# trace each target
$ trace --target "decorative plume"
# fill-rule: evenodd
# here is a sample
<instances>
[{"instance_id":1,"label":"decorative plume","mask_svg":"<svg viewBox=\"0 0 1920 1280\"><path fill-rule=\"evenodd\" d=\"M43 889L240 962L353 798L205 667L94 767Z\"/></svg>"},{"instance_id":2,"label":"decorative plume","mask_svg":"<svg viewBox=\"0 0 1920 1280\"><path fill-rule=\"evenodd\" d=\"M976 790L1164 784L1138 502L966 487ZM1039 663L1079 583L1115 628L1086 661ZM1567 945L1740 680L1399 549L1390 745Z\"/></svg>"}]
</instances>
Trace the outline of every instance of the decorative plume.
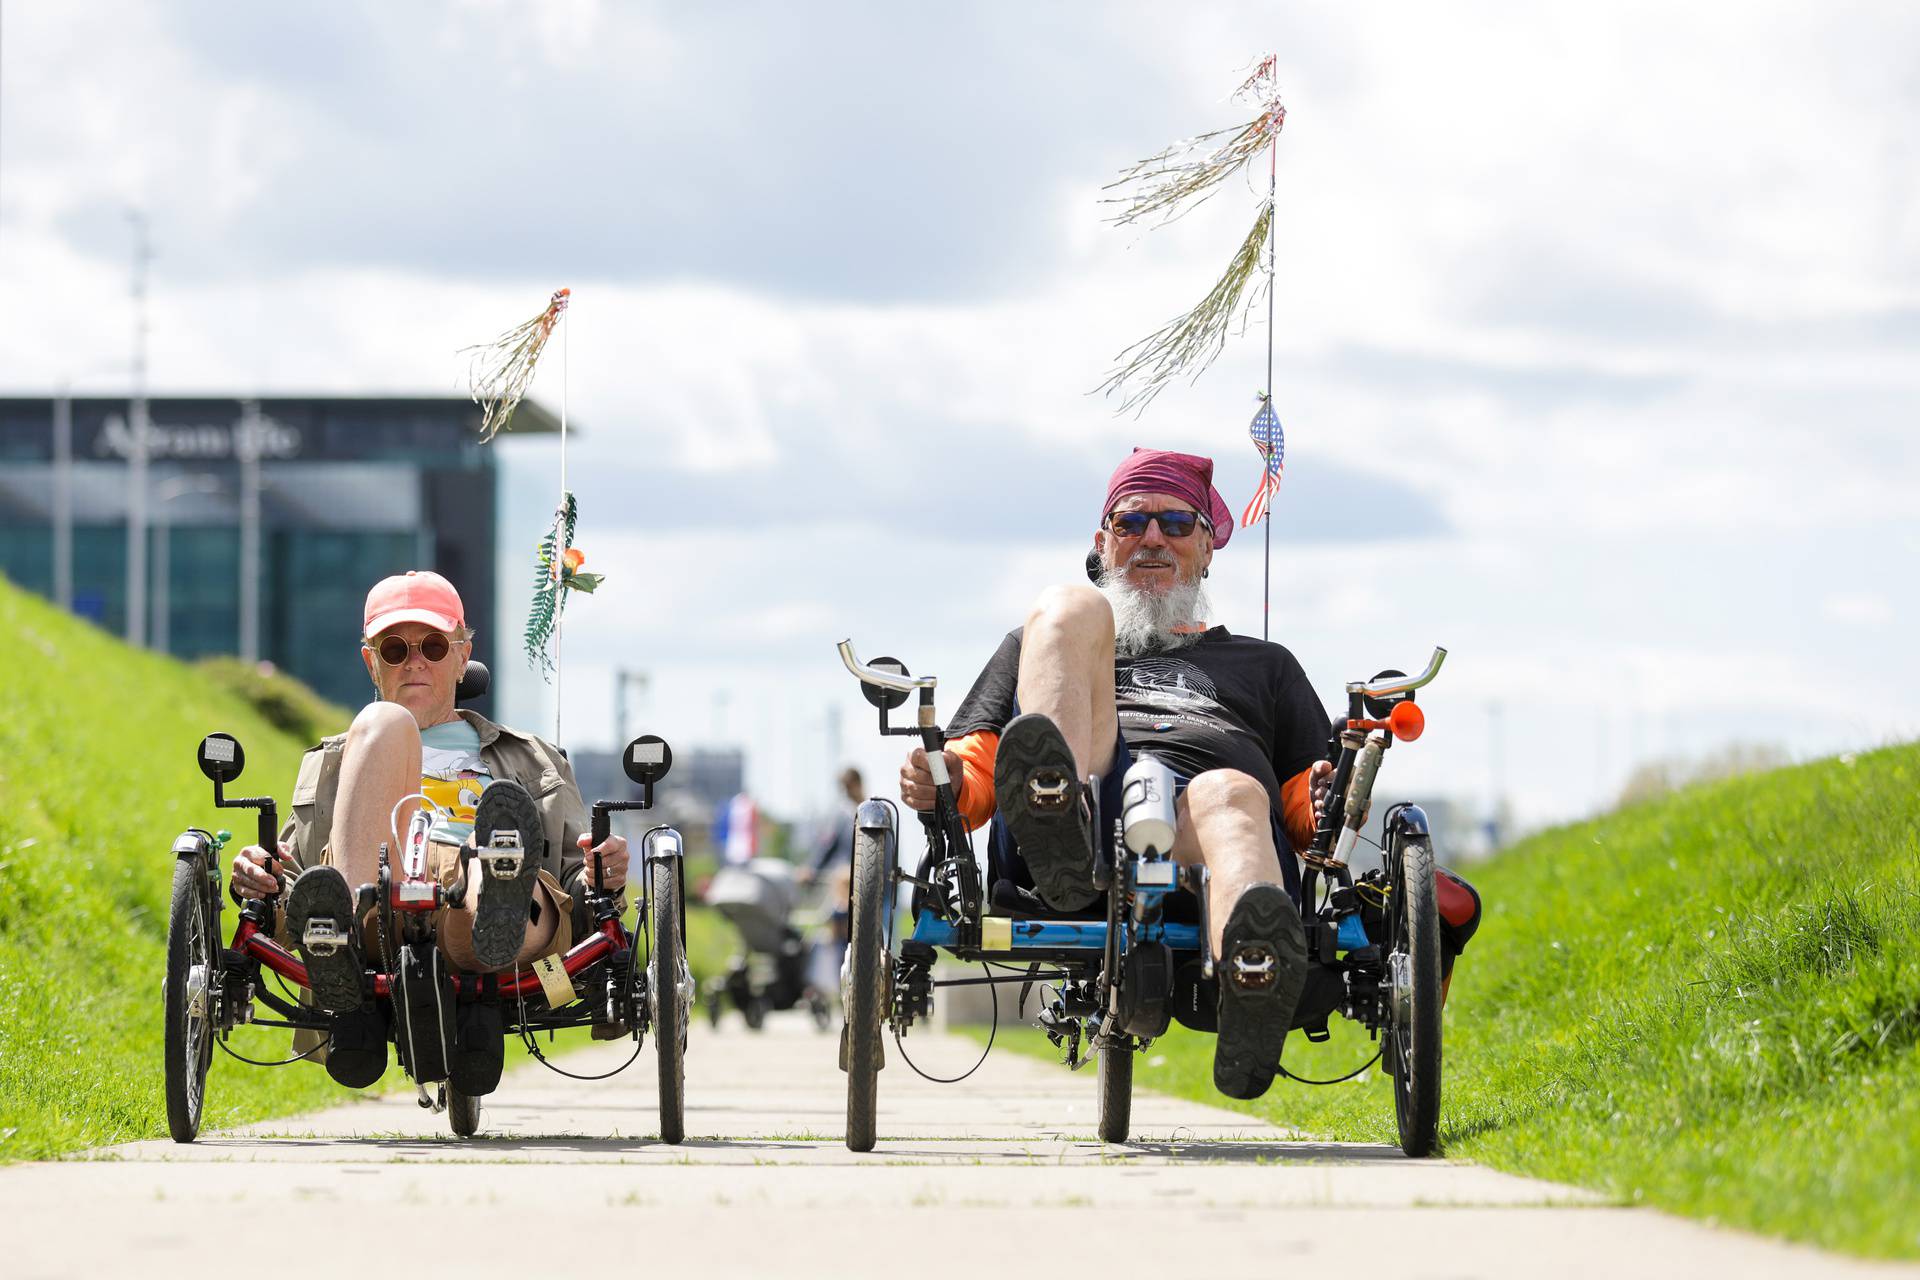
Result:
<instances>
[{"instance_id":1,"label":"decorative plume","mask_svg":"<svg viewBox=\"0 0 1920 1280\"><path fill-rule=\"evenodd\" d=\"M526 656L530 664L550 682L555 668L548 647L558 627L570 592L592 593L604 580L604 575L581 572L586 555L573 545L578 506L572 492L565 492L549 530L537 546L534 587L523 637Z\"/></svg>"},{"instance_id":2,"label":"decorative plume","mask_svg":"<svg viewBox=\"0 0 1920 1280\"><path fill-rule=\"evenodd\" d=\"M1119 353L1115 368L1099 389L1107 395L1122 394L1118 412L1140 412L1179 373L1196 380L1219 354L1231 329L1242 328L1253 305L1272 287L1272 260L1260 261L1262 244L1270 244L1274 206L1271 189L1257 207L1255 220L1224 272L1198 304ZM1270 56L1260 62L1233 95L1235 99L1253 98L1260 102L1260 113L1246 124L1185 139L1132 166L1106 189L1123 192L1104 201L1121 207L1109 220L1116 225L1160 226L1184 216L1217 194L1223 182L1244 170L1263 150L1271 154L1287 116L1278 94L1276 57Z\"/></svg>"},{"instance_id":3,"label":"decorative plume","mask_svg":"<svg viewBox=\"0 0 1920 1280\"><path fill-rule=\"evenodd\" d=\"M483 444L508 427L514 412L532 385L540 356L566 308L571 290L562 287L553 294L548 304L539 314L504 332L490 342L461 349L461 354L469 355L469 387L471 398L484 410L479 438Z\"/></svg>"}]
</instances>

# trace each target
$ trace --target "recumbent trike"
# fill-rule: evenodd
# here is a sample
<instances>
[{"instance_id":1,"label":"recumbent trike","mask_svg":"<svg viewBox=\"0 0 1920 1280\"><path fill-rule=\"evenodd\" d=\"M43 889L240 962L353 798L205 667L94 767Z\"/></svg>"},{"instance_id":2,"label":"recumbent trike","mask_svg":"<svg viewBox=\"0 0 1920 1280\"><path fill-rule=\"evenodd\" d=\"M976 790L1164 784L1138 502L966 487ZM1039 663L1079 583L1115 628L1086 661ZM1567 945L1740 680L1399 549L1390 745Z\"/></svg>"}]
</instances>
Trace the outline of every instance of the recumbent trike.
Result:
<instances>
[{"instance_id":1,"label":"recumbent trike","mask_svg":"<svg viewBox=\"0 0 1920 1280\"><path fill-rule=\"evenodd\" d=\"M657 1050L661 1138L675 1144L684 1137L684 1052L694 986L685 956L682 838L671 826L653 825L641 838L638 934L624 926L617 895L598 890L597 867L581 879L592 929L565 954L508 973L475 975L448 972L432 933L433 913L448 897L427 869L426 847L431 801L422 800L406 832L380 848L378 882L358 887L355 919L373 912L381 945L361 979L425 1108L447 1111L453 1133L470 1137L478 1130L480 1101L451 1085L449 1047L457 1037L456 1010L465 1001L499 1001L505 1035L520 1035L537 1058L551 1067L532 1038L536 1032L590 1026L634 1040L632 1064L652 1030ZM308 987L306 964L274 939L278 895L242 905L230 942L221 948L222 852L232 836L193 827L176 838L163 996L165 1015L165 1094L170 1134L178 1142L192 1142L201 1127L208 1073L215 1046L252 1065L281 1066L312 1056L313 1049L273 1063L243 1057L227 1043L236 1024L282 1027L327 1035L331 1017L301 1002L292 987ZM224 790L241 776L245 752L233 736L214 732L198 745L199 767L213 784L215 807L257 810L259 846L274 849L279 834L275 801L270 797L232 798ZM671 768L671 750L661 738L646 734L626 746L623 770L642 790L639 800L600 800L591 805L591 843L595 848L609 836L611 812L650 810L655 785ZM542 834L500 830L474 858L480 875L514 876ZM459 696L475 697L487 679L483 665L470 662ZM327 920L315 922L328 936L302 937L304 947L343 945Z\"/></svg>"},{"instance_id":2,"label":"recumbent trike","mask_svg":"<svg viewBox=\"0 0 1920 1280\"><path fill-rule=\"evenodd\" d=\"M1104 895L1104 919L1069 918L1049 913L1000 913L990 905L942 756L945 740L934 709L935 677L914 677L894 658L861 663L849 642L840 643L840 656L879 713L880 733L920 737L936 784L935 807L920 815L928 846L913 875L897 866L897 811L891 801L871 798L857 809L840 1065L848 1075L847 1146L866 1152L876 1144L877 1073L884 1066L883 1029L898 1038L930 1010L938 986L1020 984L1020 1007L1034 985L1042 990L1038 1024L1077 1070L1090 1047L1098 1062L1098 1136L1111 1144L1128 1139L1134 1054L1165 1033L1175 1017L1194 1030L1215 1031L1217 982L1210 950L1205 868L1174 863L1174 775L1156 756L1140 752L1126 772L1122 814L1098 813L1099 787L1086 786L1097 832L1110 823L1112 844L1097 840L1096 885ZM1332 787L1310 848L1302 854L1302 911L1310 969L1292 1025L1314 1042L1327 1039L1330 1012L1357 1021L1378 1041L1395 1086L1398 1137L1407 1156L1429 1156L1437 1147L1441 1061L1442 961L1434 859L1427 817L1417 805L1396 803L1385 816L1384 866L1355 877L1347 863L1366 820L1382 756L1393 740L1418 738L1424 723L1412 695L1436 677L1447 652L1439 648L1418 678L1394 671L1347 685L1348 715L1338 732ZM940 952L983 968L980 977L935 977ZM1197 924L1169 917L1169 899L1183 892L1197 901ZM887 716L917 693L917 724L893 728ZM900 885L911 886L908 933L899 936L897 897Z\"/></svg>"}]
</instances>

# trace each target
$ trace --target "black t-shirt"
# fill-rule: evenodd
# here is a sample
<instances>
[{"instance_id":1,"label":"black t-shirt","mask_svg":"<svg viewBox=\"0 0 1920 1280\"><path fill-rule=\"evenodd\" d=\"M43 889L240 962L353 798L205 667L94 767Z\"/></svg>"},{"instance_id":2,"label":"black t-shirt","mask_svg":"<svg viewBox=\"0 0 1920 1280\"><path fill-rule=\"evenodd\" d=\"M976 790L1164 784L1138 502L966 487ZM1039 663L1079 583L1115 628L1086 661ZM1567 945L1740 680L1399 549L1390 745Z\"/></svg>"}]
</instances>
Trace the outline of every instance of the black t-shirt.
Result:
<instances>
[{"instance_id":1,"label":"black t-shirt","mask_svg":"<svg viewBox=\"0 0 1920 1280\"><path fill-rule=\"evenodd\" d=\"M1234 768L1254 777L1266 788L1275 812L1281 812L1280 784L1324 757L1330 734L1330 721L1296 658L1282 645L1232 634L1218 625L1178 651L1115 660L1115 692L1121 735L1131 750L1159 753L1174 770L1188 777L1211 769ZM955 713L947 732L954 737L981 730L1002 731L1014 714L1022 629L1009 632Z\"/></svg>"}]
</instances>

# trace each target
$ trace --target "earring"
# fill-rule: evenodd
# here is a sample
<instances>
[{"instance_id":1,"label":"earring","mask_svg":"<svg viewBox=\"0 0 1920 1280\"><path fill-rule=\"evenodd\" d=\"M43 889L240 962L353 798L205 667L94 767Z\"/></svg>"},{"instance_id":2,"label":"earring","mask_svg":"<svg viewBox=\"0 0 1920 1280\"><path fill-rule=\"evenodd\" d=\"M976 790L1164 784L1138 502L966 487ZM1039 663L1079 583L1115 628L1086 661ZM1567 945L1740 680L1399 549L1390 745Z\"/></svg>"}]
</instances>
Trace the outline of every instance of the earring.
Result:
<instances>
[{"instance_id":1,"label":"earring","mask_svg":"<svg viewBox=\"0 0 1920 1280\"><path fill-rule=\"evenodd\" d=\"M1201 576L1204 579L1210 576L1210 569L1204 567Z\"/></svg>"}]
</instances>

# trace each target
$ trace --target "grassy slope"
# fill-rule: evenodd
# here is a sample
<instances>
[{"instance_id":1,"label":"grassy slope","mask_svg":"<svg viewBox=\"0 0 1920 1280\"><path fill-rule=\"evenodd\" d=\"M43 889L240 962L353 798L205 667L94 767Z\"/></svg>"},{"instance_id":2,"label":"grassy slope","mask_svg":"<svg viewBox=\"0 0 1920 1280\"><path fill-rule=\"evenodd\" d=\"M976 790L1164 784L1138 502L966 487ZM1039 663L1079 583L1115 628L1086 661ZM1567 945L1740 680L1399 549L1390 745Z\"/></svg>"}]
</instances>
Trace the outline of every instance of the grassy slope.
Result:
<instances>
[{"instance_id":1,"label":"grassy slope","mask_svg":"<svg viewBox=\"0 0 1920 1280\"><path fill-rule=\"evenodd\" d=\"M274 794L284 817L299 755L309 743L272 728L234 688L231 671L194 669L126 646L0 579L0 1160L38 1157L89 1145L165 1135L159 1006L173 837L186 826L227 827L250 840L252 814L216 810L193 758L198 737L217 728L236 734L249 754L239 794ZM217 1053L208 1086L208 1128L340 1102L350 1094L307 1063L272 1071L242 1066ZM698 910L689 915L690 950L698 973L728 949L724 923ZM239 1028L233 1042L239 1051L267 1061L286 1056L287 1032ZM586 1043L585 1032L558 1038L562 1047ZM522 1053L509 1045L510 1068Z\"/></svg>"},{"instance_id":2,"label":"grassy slope","mask_svg":"<svg viewBox=\"0 0 1920 1280\"><path fill-rule=\"evenodd\" d=\"M234 732L248 749L244 793L276 795L283 815L303 743L274 730L247 703L211 678L170 660L139 652L0 580L0 934L0 1157L15 1158L164 1133L159 1002L173 836L188 826L227 827L250 839L252 814L217 811L193 757L197 739L214 728ZM310 1066L263 1072L218 1059L209 1080L209 1126L294 1110L337 1099L340 1091ZM284 1057L285 1033L250 1032L235 1040L251 1056Z\"/></svg>"},{"instance_id":3,"label":"grassy slope","mask_svg":"<svg viewBox=\"0 0 1920 1280\"><path fill-rule=\"evenodd\" d=\"M1866 1255L1920 1257L1920 767L1920 748L1905 746L1702 787L1599 820L1538 835L1471 872L1487 906L1483 927L1461 963L1447 1015L1446 1152L1501 1168L1593 1187L1616 1197ZM1139 1084L1229 1106L1334 1138L1393 1142L1392 1094L1377 1070L1356 1084L1315 1089L1282 1080L1256 1104L1231 1104L1211 1090L1211 1038L1177 1031L1139 1063ZM1286 1063L1301 1075L1341 1075L1372 1052L1335 1018L1335 1040L1317 1049L1292 1040ZM1044 1052L1045 1042L1021 1036L1021 1047Z\"/></svg>"}]
</instances>

